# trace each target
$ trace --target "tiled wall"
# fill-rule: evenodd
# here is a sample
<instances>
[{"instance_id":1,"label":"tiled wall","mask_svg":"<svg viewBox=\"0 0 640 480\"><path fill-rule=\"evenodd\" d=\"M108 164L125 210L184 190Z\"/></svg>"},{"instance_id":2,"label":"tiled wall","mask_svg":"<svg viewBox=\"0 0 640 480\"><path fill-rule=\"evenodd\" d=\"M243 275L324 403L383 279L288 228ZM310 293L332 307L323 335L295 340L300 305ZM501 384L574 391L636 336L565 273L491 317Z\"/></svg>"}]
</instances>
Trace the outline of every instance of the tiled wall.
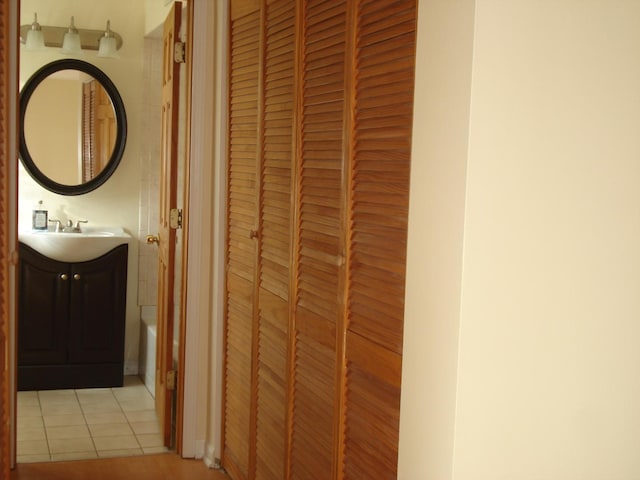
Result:
<instances>
[{"instance_id":1,"label":"tiled wall","mask_svg":"<svg viewBox=\"0 0 640 480\"><path fill-rule=\"evenodd\" d=\"M160 137L161 129L161 107L162 91L161 86L162 64L162 39L146 38L145 42L144 69L144 79L145 87L143 95L143 108L144 112L142 130L144 139L142 143L139 209L139 273L138 302L139 306L157 305L157 275L158 261L156 244L147 245L145 239L148 234L157 234L159 217Z\"/></svg>"}]
</instances>

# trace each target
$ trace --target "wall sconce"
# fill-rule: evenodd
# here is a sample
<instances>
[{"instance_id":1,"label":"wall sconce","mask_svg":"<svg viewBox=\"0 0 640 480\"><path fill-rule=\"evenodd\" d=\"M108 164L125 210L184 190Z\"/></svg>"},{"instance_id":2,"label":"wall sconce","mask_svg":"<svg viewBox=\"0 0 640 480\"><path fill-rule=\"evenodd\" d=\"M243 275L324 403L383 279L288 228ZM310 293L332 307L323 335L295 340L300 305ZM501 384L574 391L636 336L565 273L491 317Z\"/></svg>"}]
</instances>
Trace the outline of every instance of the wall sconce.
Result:
<instances>
[{"instance_id":1,"label":"wall sconce","mask_svg":"<svg viewBox=\"0 0 640 480\"><path fill-rule=\"evenodd\" d=\"M110 28L110 22L108 19L106 29L103 35L99 41L98 56L106 58L118 58L117 49L117 40Z\"/></svg>"},{"instance_id":2,"label":"wall sconce","mask_svg":"<svg viewBox=\"0 0 640 480\"><path fill-rule=\"evenodd\" d=\"M44 48L45 44L44 40L44 36L40 25L37 21L37 14L34 14L34 20L32 24L28 28L26 35L21 35L22 38L25 38L25 43L26 49L32 51L36 51Z\"/></svg>"},{"instance_id":3,"label":"wall sconce","mask_svg":"<svg viewBox=\"0 0 640 480\"><path fill-rule=\"evenodd\" d=\"M81 54L83 50L91 50L98 51L98 56L105 58L118 58L117 52L123 44L122 36L110 29L110 21L107 21L107 30L96 30L76 28L74 22L74 17L71 18L69 27L64 27L41 25L37 22L37 13L33 23L20 26L20 41L25 45L25 49L31 51L39 50L45 47L59 47L64 54L77 55ZM41 42L38 37L42 38Z\"/></svg>"},{"instance_id":4,"label":"wall sconce","mask_svg":"<svg viewBox=\"0 0 640 480\"><path fill-rule=\"evenodd\" d=\"M61 52L64 54L74 55L78 55L82 54L82 50L79 32L75 26L74 22L74 18L75 17L71 16L70 25L66 33L64 34L62 47Z\"/></svg>"}]
</instances>

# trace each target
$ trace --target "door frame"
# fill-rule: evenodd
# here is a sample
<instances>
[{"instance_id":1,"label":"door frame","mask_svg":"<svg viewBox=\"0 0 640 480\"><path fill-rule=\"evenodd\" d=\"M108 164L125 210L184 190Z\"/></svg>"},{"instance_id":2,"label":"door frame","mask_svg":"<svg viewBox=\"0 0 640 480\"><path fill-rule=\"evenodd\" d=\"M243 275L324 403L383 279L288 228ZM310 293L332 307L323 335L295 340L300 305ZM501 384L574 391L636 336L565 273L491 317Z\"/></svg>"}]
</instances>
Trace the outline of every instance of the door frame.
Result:
<instances>
[{"instance_id":1,"label":"door frame","mask_svg":"<svg viewBox=\"0 0 640 480\"><path fill-rule=\"evenodd\" d=\"M187 267L183 305L187 309L184 336L185 355L181 358L184 374L180 378L184 385L182 457L202 458L209 467L218 466L221 447L222 403L222 358L224 303L224 262L226 195L226 120L227 22L228 0L193 0L193 16L191 29L193 42L191 48L187 45L188 55L192 55L190 89L187 102L191 109L189 157L203 160L190 162L189 173L190 183L186 200L191 205L211 205L213 208L194 208L189 210L185 246L188 238L188 259L184 263ZM198 98L198 102L190 102L191 97ZM189 284L199 286L188 290Z\"/></svg>"},{"instance_id":2,"label":"door frame","mask_svg":"<svg viewBox=\"0 0 640 480\"><path fill-rule=\"evenodd\" d=\"M215 296L216 274L210 262L210 269L203 269L199 255L207 245L214 251L213 265L217 265L218 251L223 243L213 240L221 238L218 229L210 236L211 229L220 222L217 211L223 210L223 206L215 204L215 210L209 219L203 216L205 208L192 213L192 221L185 224L183 268L187 269L182 288L183 299L180 316L180 328L184 333L179 344L179 354L183 362L183 375L179 375L179 428L182 442L175 451L184 458L203 458L209 466L215 465L219 447L219 427L210 432L209 424L220 424L219 389L220 364L217 344L222 339L216 334L221 328L215 300L202 304L200 291L208 293L204 296ZM217 52L224 51L225 29L214 33L216 45L201 41L213 32L210 22L224 26L224 13L227 7L227 0L218 1L213 8L208 0L193 0L187 3L188 12L192 8L194 21L188 25L187 42L205 47L197 54L206 57L215 56L215 65L210 73L205 67L207 62L191 62L187 74L195 79L196 85L187 85L187 132L191 133L187 143L187 174L185 178L185 218L188 204L197 205L209 198L220 182L211 180L206 186L197 164L214 164L218 170L225 151L212 145L199 150L193 146L202 144L214 127L224 116L217 113L213 116L211 108L225 95L224 85L220 83L220 68L225 69L225 59ZM8 124L7 158L16 160L6 162L9 203L6 235L7 251L12 253L12 264L9 268L10 283L7 324L8 336L8 369L3 379L8 385L0 384L0 394L6 390L8 397L6 417L10 430L9 447L10 468L15 468L16 460L16 341L16 311L15 266L17 262L17 163L17 121ZM18 0L9 2L8 40L7 45L9 71L15 74L9 76L9 91L17 94L10 96L10 116L17 119L18 95L18 29L20 4ZM215 79L214 102L192 108L191 95L198 97L210 84L211 79ZM200 153L212 162L190 162L190 152ZM218 420L209 421L203 431L202 426L208 415L215 415ZM224 124L216 132L215 139L224 138ZM208 284L199 284L198 278L208 276ZM209 238L209 242L196 242L198 238ZM189 282L200 288L188 290ZM221 198L218 191L214 198ZM191 237L193 246L187 243Z\"/></svg>"}]
</instances>

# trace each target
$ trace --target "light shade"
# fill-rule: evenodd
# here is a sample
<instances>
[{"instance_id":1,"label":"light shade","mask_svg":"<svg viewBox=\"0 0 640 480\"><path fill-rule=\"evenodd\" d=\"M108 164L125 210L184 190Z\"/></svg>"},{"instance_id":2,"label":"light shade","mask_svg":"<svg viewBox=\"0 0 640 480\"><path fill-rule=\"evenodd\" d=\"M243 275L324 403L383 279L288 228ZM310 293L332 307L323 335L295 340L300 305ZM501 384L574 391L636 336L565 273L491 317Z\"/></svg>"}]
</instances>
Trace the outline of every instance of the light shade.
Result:
<instances>
[{"instance_id":1,"label":"light shade","mask_svg":"<svg viewBox=\"0 0 640 480\"><path fill-rule=\"evenodd\" d=\"M76 55L80 55L82 52L80 37L79 33L74 24L74 18L72 15L70 25L68 31L65 33L61 52L64 54Z\"/></svg>"},{"instance_id":2,"label":"light shade","mask_svg":"<svg viewBox=\"0 0 640 480\"><path fill-rule=\"evenodd\" d=\"M31 25L30 29L27 33L25 43L25 47L27 50L34 51L43 49L45 47L44 36L41 27L37 21L37 12L34 16L34 21Z\"/></svg>"},{"instance_id":3,"label":"light shade","mask_svg":"<svg viewBox=\"0 0 640 480\"><path fill-rule=\"evenodd\" d=\"M117 49L117 41L110 28L110 22L108 19L106 29L103 36L101 37L99 42L98 57L109 58L118 58Z\"/></svg>"}]
</instances>

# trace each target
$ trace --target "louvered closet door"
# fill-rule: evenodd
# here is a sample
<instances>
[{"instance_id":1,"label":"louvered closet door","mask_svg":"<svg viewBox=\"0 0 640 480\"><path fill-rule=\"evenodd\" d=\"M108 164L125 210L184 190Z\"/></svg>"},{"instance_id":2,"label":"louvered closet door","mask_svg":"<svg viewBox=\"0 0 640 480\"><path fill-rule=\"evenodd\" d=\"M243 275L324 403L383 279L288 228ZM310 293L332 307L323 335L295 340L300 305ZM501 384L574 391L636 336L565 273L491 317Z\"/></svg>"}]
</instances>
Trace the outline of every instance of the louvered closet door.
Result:
<instances>
[{"instance_id":1,"label":"louvered closet door","mask_svg":"<svg viewBox=\"0 0 640 480\"><path fill-rule=\"evenodd\" d=\"M268 0L263 5L265 23L263 59L263 145L261 177L259 276L259 291L256 365L255 432L255 479L281 480L285 478L288 370L290 272L292 213L291 191L292 187L295 36L295 2L288 0Z\"/></svg>"},{"instance_id":2,"label":"louvered closet door","mask_svg":"<svg viewBox=\"0 0 640 480\"><path fill-rule=\"evenodd\" d=\"M399 419L407 227L415 51L416 0L367 0L359 2L357 12L354 72L354 118L350 186L351 190L348 273L349 280L348 317L346 340L346 382L344 448L344 479L395 479L397 475L397 458Z\"/></svg>"},{"instance_id":3,"label":"louvered closet door","mask_svg":"<svg viewBox=\"0 0 640 480\"><path fill-rule=\"evenodd\" d=\"M296 286L295 311L295 357L293 377L293 405L291 459L291 479L331 479L336 467L335 456L337 442L338 348L337 336L342 327L344 296L344 229L343 147L345 104L346 2L341 0L311 0L304 3L302 18L304 35L301 62L303 84L301 90L301 138L298 177L298 205Z\"/></svg>"},{"instance_id":4,"label":"louvered closet door","mask_svg":"<svg viewBox=\"0 0 640 480\"><path fill-rule=\"evenodd\" d=\"M228 161L227 211L226 294L224 388L223 464L235 480L249 478L251 431L253 339L257 248L256 233L258 225L258 171L259 65L260 14L257 0L231 3L230 73L229 84L229 127L230 131Z\"/></svg>"}]
</instances>

